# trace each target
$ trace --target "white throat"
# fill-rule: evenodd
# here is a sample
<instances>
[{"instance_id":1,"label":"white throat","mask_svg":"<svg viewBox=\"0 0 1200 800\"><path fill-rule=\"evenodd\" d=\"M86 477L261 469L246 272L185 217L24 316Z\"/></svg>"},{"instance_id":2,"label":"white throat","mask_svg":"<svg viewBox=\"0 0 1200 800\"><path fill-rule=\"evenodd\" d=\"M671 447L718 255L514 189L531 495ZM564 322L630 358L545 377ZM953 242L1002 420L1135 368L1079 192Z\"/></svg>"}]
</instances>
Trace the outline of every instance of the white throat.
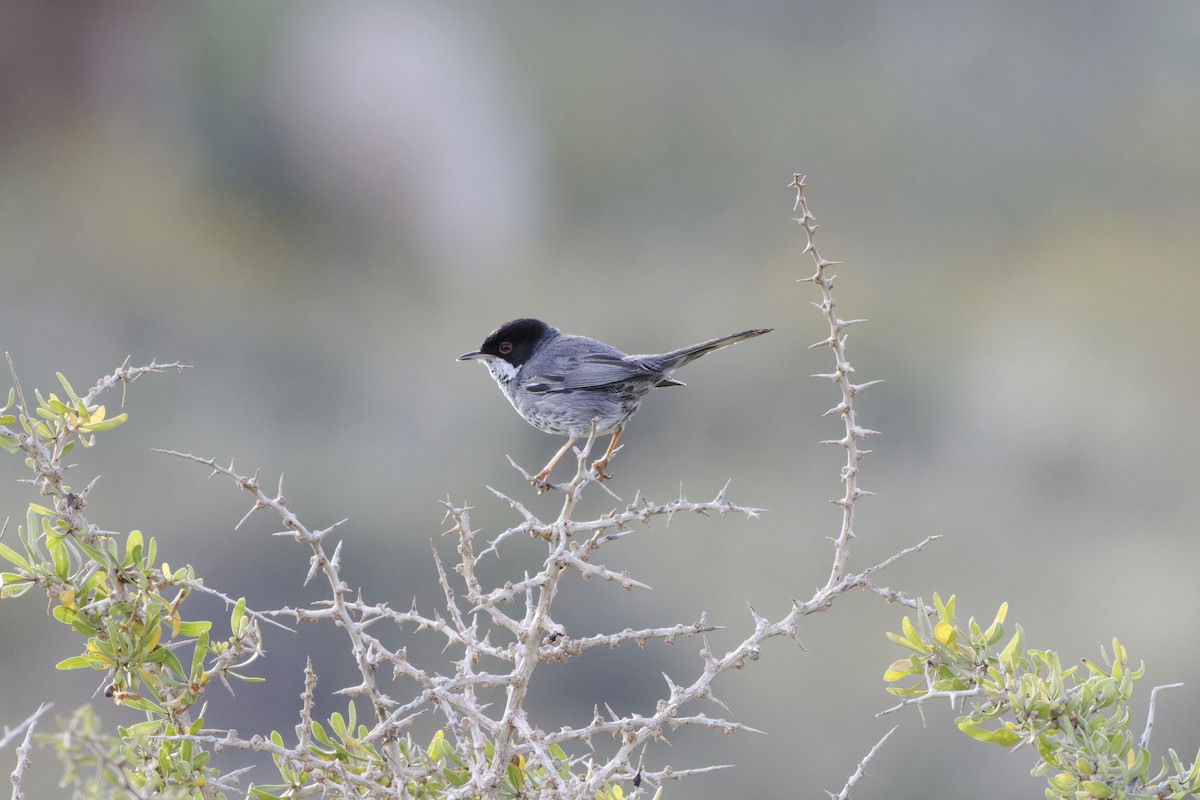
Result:
<instances>
[{"instance_id":1,"label":"white throat","mask_svg":"<svg viewBox=\"0 0 1200 800\"><path fill-rule=\"evenodd\" d=\"M519 368L505 360L498 358L492 358L486 362L488 368L493 377L502 385L506 385L512 381L516 376Z\"/></svg>"}]
</instances>

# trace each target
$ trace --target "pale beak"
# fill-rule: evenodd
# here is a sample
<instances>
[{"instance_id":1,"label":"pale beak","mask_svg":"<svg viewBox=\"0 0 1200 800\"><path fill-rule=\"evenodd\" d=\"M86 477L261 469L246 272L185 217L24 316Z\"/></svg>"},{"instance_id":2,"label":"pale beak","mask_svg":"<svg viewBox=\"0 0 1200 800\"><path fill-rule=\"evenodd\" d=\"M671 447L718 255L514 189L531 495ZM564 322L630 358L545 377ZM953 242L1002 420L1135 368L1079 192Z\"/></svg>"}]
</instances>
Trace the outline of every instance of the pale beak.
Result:
<instances>
[{"instance_id":1,"label":"pale beak","mask_svg":"<svg viewBox=\"0 0 1200 800\"><path fill-rule=\"evenodd\" d=\"M455 360L459 361L470 360L482 360L486 361L495 358L492 354L485 353L478 351L471 351L460 356Z\"/></svg>"}]
</instances>

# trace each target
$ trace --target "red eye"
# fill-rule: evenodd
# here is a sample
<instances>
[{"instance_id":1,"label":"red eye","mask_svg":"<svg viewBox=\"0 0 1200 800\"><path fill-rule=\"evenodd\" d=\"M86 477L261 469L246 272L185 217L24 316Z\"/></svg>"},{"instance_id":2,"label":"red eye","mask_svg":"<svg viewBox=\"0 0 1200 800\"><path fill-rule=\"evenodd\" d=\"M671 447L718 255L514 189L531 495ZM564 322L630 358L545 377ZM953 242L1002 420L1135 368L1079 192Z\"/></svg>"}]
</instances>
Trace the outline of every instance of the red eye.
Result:
<instances>
[{"instance_id":1,"label":"red eye","mask_svg":"<svg viewBox=\"0 0 1200 800\"><path fill-rule=\"evenodd\" d=\"M513 349L513 344L509 341L504 341L499 345L498 349L500 354L505 355L510 354Z\"/></svg>"}]
</instances>

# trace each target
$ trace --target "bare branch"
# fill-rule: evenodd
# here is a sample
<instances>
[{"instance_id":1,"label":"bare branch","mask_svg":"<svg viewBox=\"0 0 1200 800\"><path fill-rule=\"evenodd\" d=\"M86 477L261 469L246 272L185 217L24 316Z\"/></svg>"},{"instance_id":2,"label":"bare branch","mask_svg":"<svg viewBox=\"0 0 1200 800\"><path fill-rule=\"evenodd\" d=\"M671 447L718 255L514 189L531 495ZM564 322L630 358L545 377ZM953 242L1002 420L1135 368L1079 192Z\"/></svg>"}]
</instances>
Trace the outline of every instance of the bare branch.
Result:
<instances>
[{"instance_id":1,"label":"bare branch","mask_svg":"<svg viewBox=\"0 0 1200 800\"><path fill-rule=\"evenodd\" d=\"M1146 725L1139 741L1140 747L1144 750L1148 750L1154 722L1157 697L1158 692L1161 690L1180 688L1185 684L1182 683L1175 683L1153 687L1151 692Z\"/></svg>"},{"instance_id":2,"label":"bare branch","mask_svg":"<svg viewBox=\"0 0 1200 800\"><path fill-rule=\"evenodd\" d=\"M4 748L15 738L23 733L23 739L16 752L17 764L10 776L13 788L11 796L13 800L24 800L25 796L22 785L25 770L30 766L29 754L32 744L34 731L39 720L49 709L53 707L53 703L46 702L42 704L36 711L11 730L6 727L4 735L0 739L0 748Z\"/></svg>"},{"instance_id":3,"label":"bare branch","mask_svg":"<svg viewBox=\"0 0 1200 800\"><path fill-rule=\"evenodd\" d=\"M850 791L866 773L865 772L866 766L875 756L890 736L899 728L898 724L888 731L871 749L864 758L860 761L856 770L851 776L841 791L836 795L829 793L831 798L835 798L835 800L850 800Z\"/></svg>"}]
</instances>

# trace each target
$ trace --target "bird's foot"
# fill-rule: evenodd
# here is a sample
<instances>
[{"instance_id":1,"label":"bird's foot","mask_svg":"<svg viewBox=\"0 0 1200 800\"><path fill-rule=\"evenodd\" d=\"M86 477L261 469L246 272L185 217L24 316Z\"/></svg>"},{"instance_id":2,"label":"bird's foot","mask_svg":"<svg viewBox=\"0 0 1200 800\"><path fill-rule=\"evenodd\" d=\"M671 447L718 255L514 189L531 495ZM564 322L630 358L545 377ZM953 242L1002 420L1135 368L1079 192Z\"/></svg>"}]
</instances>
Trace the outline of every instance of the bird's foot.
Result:
<instances>
[{"instance_id":1,"label":"bird's foot","mask_svg":"<svg viewBox=\"0 0 1200 800\"><path fill-rule=\"evenodd\" d=\"M612 478L612 476L605 471L608 463L608 458L602 458L592 463L592 468L596 473L596 479L599 483Z\"/></svg>"},{"instance_id":2,"label":"bird's foot","mask_svg":"<svg viewBox=\"0 0 1200 800\"><path fill-rule=\"evenodd\" d=\"M549 491L551 487L548 481L550 470L545 469L531 479L531 484L539 494Z\"/></svg>"}]
</instances>

